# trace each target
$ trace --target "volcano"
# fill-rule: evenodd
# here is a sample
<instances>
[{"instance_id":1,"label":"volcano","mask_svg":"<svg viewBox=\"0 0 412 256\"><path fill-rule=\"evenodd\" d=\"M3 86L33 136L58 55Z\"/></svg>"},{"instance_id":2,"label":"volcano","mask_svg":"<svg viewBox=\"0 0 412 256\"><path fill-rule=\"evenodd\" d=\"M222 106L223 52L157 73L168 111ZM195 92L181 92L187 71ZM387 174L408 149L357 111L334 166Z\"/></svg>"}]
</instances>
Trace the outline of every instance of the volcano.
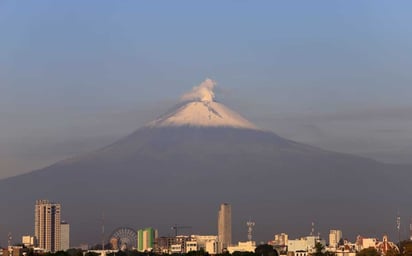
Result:
<instances>
[{"instance_id":1,"label":"volcano","mask_svg":"<svg viewBox=\"0 0 412 256\"><path fill-rule=\"evenodd\" d=\"M260 241L270 241L275 233L285 232L292 236L307 235L310 231L312 222L317 223L318 230L325 238L329 229L342 229L346 237L353 241L357 234L380 236L385 233L395 234L395 217L398 210L410 214L412 210L410 202L412 192L408 184L412 177L410 167L380 163L370 159L329 151L283 138L270 131L263 130L215 100L213 90L216 84L211 80L207 80L182 97L181 102L175 108L115 143L88 154L61 161L46 168L0 181L0 235L3 247L9 231L15 236L33 233L35 199L48 199L62 204L62 217L71 224L72 245L83 243L98 243L101 238L101 217L104 212L106 231L121 226L140 228L151 226L159 229L160 235L170 235L174 232L169 228L176 224L192 226L190 233L217 234L217 211L220 203L227 202L232 205L233 234L234 240L245 240L247 234L246 221L252 218L256 223L254 236Z\"/></svg>"}]
</instances>

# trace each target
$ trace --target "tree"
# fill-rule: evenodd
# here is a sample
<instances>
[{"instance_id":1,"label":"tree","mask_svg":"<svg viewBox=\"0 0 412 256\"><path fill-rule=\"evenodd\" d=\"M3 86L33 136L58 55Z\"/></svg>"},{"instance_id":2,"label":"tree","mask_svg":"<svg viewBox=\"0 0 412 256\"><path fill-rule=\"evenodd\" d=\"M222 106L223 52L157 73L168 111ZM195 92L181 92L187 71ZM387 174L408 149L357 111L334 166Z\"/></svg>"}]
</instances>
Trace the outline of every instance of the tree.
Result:
<instances>
[{"instance_id":1,"label":"tree","mask_svg":"<svg viewBox=\"0 0 412 256\"><path fill-rule=\"evenodd\" d=\"M63 251L58 251L54 253L54 256L69 256L67 252Z\"/></svg>"},{"instance_id":2,"label":"tree","mask_svg":"<svg viewBox=\"0 0 412 256\"><path fill-rule=\"evenodd\" d=\"M400 256L399 252L395 249L393 248L389 248L391 249L388 249L385 255L386 256Z\"/></svg>"},{"instance_id":3,"label":"tree","mask_svg":"<svg viewBox=\"0 0 412 256\"><path fill-rule=\"evenodd\" d=\"M209 256L209 254L203 249L196 251L191 251L185 254L188 256Z\"/></svg>"},{"instance_id":4,"label":"tree","mask_svg":"<svg viewBox=\"0 0 412 256\"><path fill-rule=\"evenodd\" d=\"M401 242L399 247L400 253L401 255L406 256L412 256L412 241L408 240L406 240Z\"/></svg>"},{"instance_id":5,"label":"tree","mask_svg":"<svg viewBox=\"0 0 412 256\"><path fill-rule=\"evenodd\" d=\"M314 256L325 256L324 248L325 250L325 248L321 243L317 242L315 245L315 253L311 254Z\"/></svg>"},{"instance_id":6,"label":"tree","mask_svg":"<svg viewBox=\"0 0 412 256\"><path fill-rule=\"evenodd\" d=\"M380 256L379 252L374 248L370 247L372 248L366 248L357 253L356 256Z\"/></svg>"},{"instance_id":7,"label":"tree","mask_svg":"<svg viewBox=\"0 0 412 256\"><path fill-rule=\"evenodd\" d=\"M97 253L93 252L88 252L84 255L87 256L101 256Z\"/></svg>"},{"instance_id":8,"label":"tree","mask_svg":"<svg viewBox=\"0 0 412 256\"><path fill-rule=\"evenodd\" d=\"M232 256L253 256L256 254L252 252L244 252L236 251L232 253Z\"/></svg>"},{"instance_id":9,"label":"tree","mask_svg":"<svg viewBox=\"0 0 412 256\"><path fill-rule=\"evenodd\" d=\"M278 254L276 250L271 245L267 244L264 244L257 246L255 250L255 254L258 256L278 256Z\"/></svg>"},{"instance_id":10,"label":"tree","mask_svg":"<svg viewBox=\"0 0 412 256\"><path fill-rule=\"evenodd\" d=\"M69 249L66 251L69 256L83 256L83 253L81 249L72 248L70 249Z\"/></svg>"}]
</instances>

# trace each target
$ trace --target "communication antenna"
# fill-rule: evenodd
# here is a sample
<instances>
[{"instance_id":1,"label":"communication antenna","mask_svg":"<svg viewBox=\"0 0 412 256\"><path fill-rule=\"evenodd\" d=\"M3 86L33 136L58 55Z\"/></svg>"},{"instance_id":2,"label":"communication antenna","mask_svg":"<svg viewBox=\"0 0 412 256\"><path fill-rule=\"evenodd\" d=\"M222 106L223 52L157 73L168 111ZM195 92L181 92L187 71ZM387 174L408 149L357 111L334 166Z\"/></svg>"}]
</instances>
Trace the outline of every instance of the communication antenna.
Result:
<instances>
[{"instance_id":1,"label":"communication antenna","mask_svg":"<svg viewBox=\"0 0 412 256\"><path fill-rule=\"evenodd\" d=\"M12 235L10 231L8 234L8 246L10 247L12 244Z\"/></svg>"},{"instance_id":2,"label":"communication antenna","mask_svg":"<svg viewBox=\"0 0 412 256\"><path fill-rule=\"evenodd\" d=\"M315 234L315 222L310 223L312 224L312 226L310 236L314 236Z\"/></svg>"},{"instance_id":3,"label":"communication antenna","mask_svg":"<svg viewBox=\"0 0 412 256\"><path fill-rule=\"evenodd\" d=\"M246 224L248 228L248 241L252 241L252 235L253 227L255 226L255 222L253 222L250 220L246 222Z\"/></svg>"}]
</instances>

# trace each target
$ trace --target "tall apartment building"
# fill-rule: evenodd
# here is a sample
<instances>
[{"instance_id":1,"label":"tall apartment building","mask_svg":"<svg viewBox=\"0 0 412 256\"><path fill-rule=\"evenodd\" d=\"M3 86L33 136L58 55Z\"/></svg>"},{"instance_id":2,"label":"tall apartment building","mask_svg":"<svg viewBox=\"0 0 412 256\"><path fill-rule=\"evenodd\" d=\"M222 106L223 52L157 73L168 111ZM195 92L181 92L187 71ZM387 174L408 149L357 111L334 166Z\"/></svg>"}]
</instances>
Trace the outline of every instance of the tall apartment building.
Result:
<instances>
[{"instance_id":1,"label":"tall apartment building","mask_svg":"<svg viewBox=\"0 0 412 256\"><path fill-rule=\"evenodd\" d=\"M329 239L329 246L332 247L337 248L339 242L342 238L342 231L340 230L330 230Z\"/></svg>"},{"instance_id":2,"label":"tall apartment building","mask_svg":"<svg viewBox=\"0 0 412 256\"><path fill-rule=\"evenodd\" d=\"M143 252L149 250L154 249L154 244L155 240L157 237L157 230L154 229L149 227L149 228L142 229L137 232L138 237L137 246L138 251Z\"/></svg>"},{"instance_id":3,"label":"tall apartment building","mask_svg":"<svg viewBox=\"0 0 412 256\"><path fill-rule=\"evenodd\" d=\"M232 241L232 231L231 210L231 205L226 203L222 203L220 207L218 215L218 236L219 248L219 252L221 252L225 249L226 249L231 245Z\"/></svg>"},{"instance_id":4,"label":"tall apartment building","mask_svg":"<svg viewBox=\"0 0 412 256\"><path fill-rule=\"evenodd\" d=\"M55 252L61 250L61 208L60 204L50 202L47 200L37 200L35 207L35 235L38 247L42 248L50 252Z\"/></svg>"},{"instance_id":5,"label":"tall apartment building","mask_svg":"<svg viewBox=\"0 0 412 256\"><path fill-rule=\"evenodd\" d=\"M66 222L62 221L64 222L61 222L61 250L65 251L69 249L70 249L70 224Z\"/></svg>"}]
</instances>

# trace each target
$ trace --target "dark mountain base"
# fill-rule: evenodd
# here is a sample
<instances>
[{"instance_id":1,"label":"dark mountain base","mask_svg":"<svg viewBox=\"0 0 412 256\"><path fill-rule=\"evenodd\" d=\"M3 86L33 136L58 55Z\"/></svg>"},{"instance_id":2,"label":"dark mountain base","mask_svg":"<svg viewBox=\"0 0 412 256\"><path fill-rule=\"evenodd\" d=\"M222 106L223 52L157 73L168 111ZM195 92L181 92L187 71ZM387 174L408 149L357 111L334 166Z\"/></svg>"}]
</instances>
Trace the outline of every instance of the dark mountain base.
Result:
<instances>
[{"instance_id":1,"label":"dark mountain base","mask_svg":"<svg viewBox=\"0 0 412 256\"><path fill-rule=\"evenodd\" d=\"M342 229L345 237L353 241L358 233L381 237L384 233L395 234L395 219L398 209L406 215L412 214L411 191L409 185L412 175L406 167L382 164L368 159L326 151L284 139L273 133L229 128L143 128L120 141L97 152L61 162L41 170L0 181L0 239L2 247L6 245L7 233L11 231L17 243L21 234L32 234L34 227L34 204L36 199L47 199L62 203L63 218L71 224L72 245L88 242L98 243L101 238L101 215L105 213L107 233L119 226L128 226L136 228L151 226L159 229L160 235L168 235L173 233L170 227L176 224L193 226L189 233L217 234L217 213L220 202L232 203L234 240L246 240L247 230L245 222L251 218L256 221L254 236L258 242L272 239L274 233L287 232L291 237L307 235L310 231L311 222L315 221L317 228L326 239L328 229Z\"/></svg>"}]
</instances>

